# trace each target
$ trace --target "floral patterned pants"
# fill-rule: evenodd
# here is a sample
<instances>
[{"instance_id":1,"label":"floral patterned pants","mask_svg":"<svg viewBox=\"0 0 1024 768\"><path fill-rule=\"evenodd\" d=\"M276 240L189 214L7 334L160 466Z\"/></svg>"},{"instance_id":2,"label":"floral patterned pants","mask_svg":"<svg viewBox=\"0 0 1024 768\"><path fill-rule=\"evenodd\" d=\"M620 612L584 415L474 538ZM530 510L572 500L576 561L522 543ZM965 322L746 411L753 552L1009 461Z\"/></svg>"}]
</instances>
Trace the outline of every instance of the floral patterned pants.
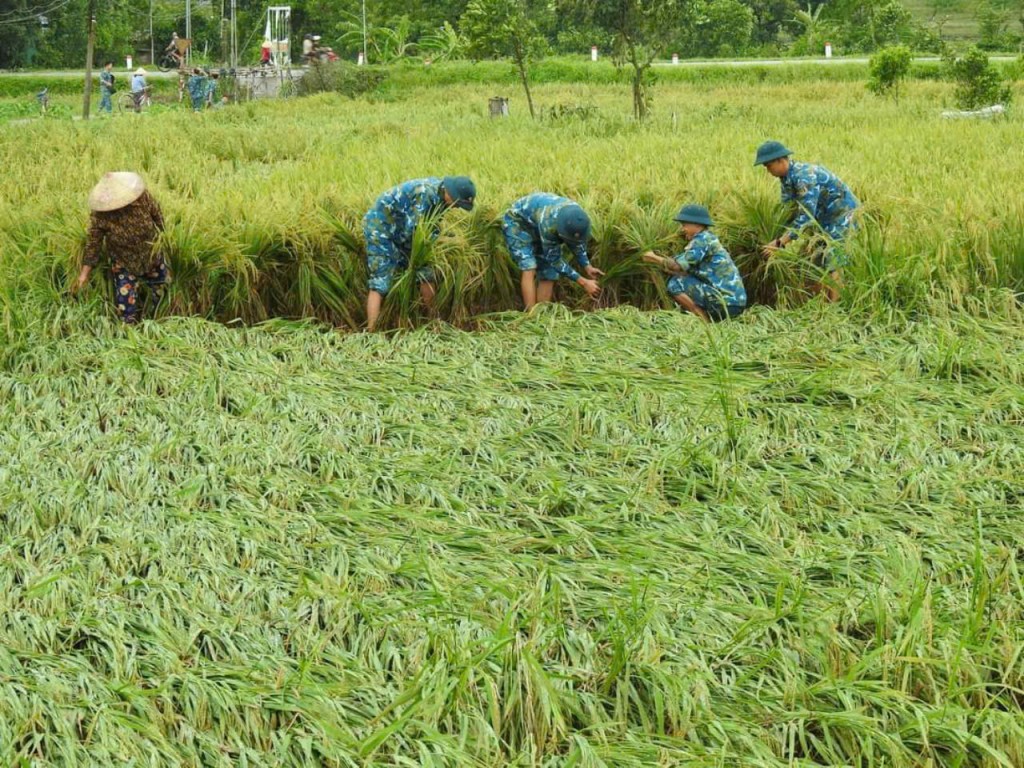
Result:
<instances>
[{"instance_id":1,"label":"floral patterned pants","mask_svg":"<svg viewBox=\"0 0 1024 768\"><path fill-rule=\"evenodd\" d=\"M159 258L151 271L140 276L133 274L120 265L114 264L113 270L115 305L120 316L125 323L132 324L139 322L141 312L138 291L140 281L146 283L151 294L153 307L157 306L163 295L165 285L168 281L168 270L163 258Z\"/></svg>"}]
</instances>

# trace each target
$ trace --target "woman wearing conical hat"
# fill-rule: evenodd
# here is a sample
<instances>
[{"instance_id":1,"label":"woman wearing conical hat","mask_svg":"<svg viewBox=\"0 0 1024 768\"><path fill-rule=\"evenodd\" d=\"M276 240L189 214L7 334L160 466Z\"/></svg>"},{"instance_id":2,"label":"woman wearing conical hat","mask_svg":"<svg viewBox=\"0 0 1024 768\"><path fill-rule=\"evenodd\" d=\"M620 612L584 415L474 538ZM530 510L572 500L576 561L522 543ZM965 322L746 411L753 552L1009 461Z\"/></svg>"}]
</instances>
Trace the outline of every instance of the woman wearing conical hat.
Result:
<instances>
[{"instance_id":1,"label":"woman wearing conical hat","mask_svg":"<svg viewBox=\"0 0 1024 768\"><path fill-rule=\"evenodd\" d=\"M92 270L99 262L101 253L105 251L110 262L114 281L116 309L124 323L136 323L140 319L141 309L138 292L140 282L146 283L157 305L170 277L162 254L154 247L165 225L159 205L149 193L142 178L134 172L107 172L91 192L88 201L92 213L83 265L72 290L79 291L88 280Z\"/></svg>"}]
</instances>

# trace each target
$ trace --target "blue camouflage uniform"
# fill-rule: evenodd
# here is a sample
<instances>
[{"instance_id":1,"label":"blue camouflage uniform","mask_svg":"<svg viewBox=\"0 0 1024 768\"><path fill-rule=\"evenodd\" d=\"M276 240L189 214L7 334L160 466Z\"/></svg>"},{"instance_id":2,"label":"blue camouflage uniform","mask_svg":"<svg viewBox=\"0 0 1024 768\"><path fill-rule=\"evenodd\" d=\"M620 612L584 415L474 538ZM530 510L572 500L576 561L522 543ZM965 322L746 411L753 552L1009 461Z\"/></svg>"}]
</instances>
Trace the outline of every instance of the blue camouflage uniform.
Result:
<instances>
[{"instance_id":1,"label":"blue camouflage uniform","mask_svg":"<svg viewBox=\"0 0 1024 768\"><path fill-rule=\"evenodd\" d=\"M100 81L100 92L101 96L100 107L100 111L112 112L112 102L111 98L114 88L114 74L103 69L100 73L99 77Z\"/></svg>"},{"instance_id":2,"label":"blue camouflage uniform","mask_svg":"<svg viewBox=\"0 0 1024 768\"><path fill-rule=\"evenodd\" d=\"M207 78L201 75L192 74L187 81L187 89L190 95L194 111L201 111L207 94Z\"/></svg>"},{"instance_id":3,"label":"blue camouflage uniform","mask_svg":"<svg viewBox=\"0 0 1024 768\"><path fill-rule=\"evenodd\" d=\"M780 180L782 204L796 202L799 210L790 227L790 236L795 237L813 221L817 223L832 242L820 257L820 265L830 272L847 265L849 260L840 244L855 226L854 213L860 203L846 184L830 171L823 167L791 160L788 174Z\"/></svg>"},{"instance_id":4,"label":"blue camouflage uniform","mask_svg":"<svg viewBox=\"0 0 1024 768\"><path fill-rule=\"evenodd\" d=\"M208 106L212 106L216 95L218 80L212 77L207 80L205 92L205 101Z\"/></svg>"},{"instance_id":5,"label":"blue camouflage uniform","mask_svg":"<svg viewBox=\"0 0 1024 768\"><path fill-rule=\"evenodd\" d=\"M439 216L446 208L441 190L442 178L429 177L405 182L381 194L364 219L364 230L369 278L369 289L383 295L387 294L398 271L407 267L417 226L423 219L435 219L430 236L436 238L439 231ZM416 274L418 282L433 282L433 271L428 267L418 268Z\"/></svg>"},{"instance_id":6,"label":"blue camouflage uniform","mask_svg":"<svg viewBox=\"0 0 1024 768\"><path fill-rule=\"evenodd\" d=\"M521 271L537 270L538 279L546 281L556 281L560 275L576 282L581 275L564 260L562 250L563 245L568 246L582 269L590 265L585 243L574 245L566 244L557 233L556 220L559 211L566 206L577 204L572 200L549 193L533 193L515 201L503 217L502 227L509 252Z\"/></svg>"},{"instance_id":7,"label":"blue camouflage uniform","mask_svg":"<svg viewBox=\"0 0 1024 768\"><path fill-rule=\"evenodd\" d=\"M728 317L735 317L742 313L747 303L747 295L739 272L728 252L715 235L709 230L705 229L690 240L683 252L673 257L686 274L671 277L666 286L672 296L686 294L715 321Z\"/></svg>"}]
</instances>

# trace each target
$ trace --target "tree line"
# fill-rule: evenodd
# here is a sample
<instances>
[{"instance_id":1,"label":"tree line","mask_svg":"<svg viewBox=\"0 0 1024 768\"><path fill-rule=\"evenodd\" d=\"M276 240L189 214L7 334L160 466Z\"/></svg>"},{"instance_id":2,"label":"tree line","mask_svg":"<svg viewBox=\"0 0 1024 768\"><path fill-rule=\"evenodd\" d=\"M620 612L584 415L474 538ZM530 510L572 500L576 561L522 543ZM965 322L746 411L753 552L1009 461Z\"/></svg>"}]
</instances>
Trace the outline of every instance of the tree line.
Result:
<instances>
[{"instance_id":1,"label":"tree line","mask_svg":"<svg viewBox=\"0 0 1024 768\"><path fill-rule=\"evenodd\" d=\"M482 23L514 23L526 28L530 54L582 54L594 46L642 61L647 55L693 57L820 54L828 41L837 53L869 52L897 43L922 51L938 50L953 20L970 19L982 48L1009 49L1019 46L1024 28L1024 0L922 0L915 17L900 0L829 0L805 3L791 0L366 0L368 52L371 63L387 63L404 57L445 58L471 55ZM88 0L1 0L0 5L0 68L79 68L85 59ZM97 13L95 59L121 61L130 54L138 61L148 61L152 50L158 54L175 31L184 36L186 0L94 0ZM292 37L297 43L304 34L318 34L345 58L354 58L363 41L362 0L292 0ZM211 63L227 61L229 0L191 0L191 26L195 56ZM236 0L238 43L244 62L255 63L263 36L266 3ZM656 33L639 40L622 33L628 26Z\"/></svg>"}]
</instances>

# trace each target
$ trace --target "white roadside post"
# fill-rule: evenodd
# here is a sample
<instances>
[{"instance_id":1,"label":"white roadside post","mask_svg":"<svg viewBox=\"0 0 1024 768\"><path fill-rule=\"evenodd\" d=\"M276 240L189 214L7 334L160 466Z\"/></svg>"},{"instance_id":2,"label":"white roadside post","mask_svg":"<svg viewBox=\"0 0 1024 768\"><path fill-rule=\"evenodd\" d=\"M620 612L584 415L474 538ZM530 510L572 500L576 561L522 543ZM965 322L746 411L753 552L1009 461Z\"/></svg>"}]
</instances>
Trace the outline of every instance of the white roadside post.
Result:
<instances>
[{"instance_id":1,"label":"white roadside post","mask_svg":"<svg viewBox=\"0 0 1024 768\"><path fill-rule=\"evenodd\" d=\"M591 47L591 60L595 63L598 59L598 47L595 45Z\"/></svg>"},{"instance_id":2,"label":"white roadside post","mask_svg":"<svg viewBox=\"0 0 1024 768\"><path fill-rule=\"evenodd\" d=\"M832 58L832 46L830 42L825 42L825 58L828 59Z\"/></svg>"}]
</instances>

